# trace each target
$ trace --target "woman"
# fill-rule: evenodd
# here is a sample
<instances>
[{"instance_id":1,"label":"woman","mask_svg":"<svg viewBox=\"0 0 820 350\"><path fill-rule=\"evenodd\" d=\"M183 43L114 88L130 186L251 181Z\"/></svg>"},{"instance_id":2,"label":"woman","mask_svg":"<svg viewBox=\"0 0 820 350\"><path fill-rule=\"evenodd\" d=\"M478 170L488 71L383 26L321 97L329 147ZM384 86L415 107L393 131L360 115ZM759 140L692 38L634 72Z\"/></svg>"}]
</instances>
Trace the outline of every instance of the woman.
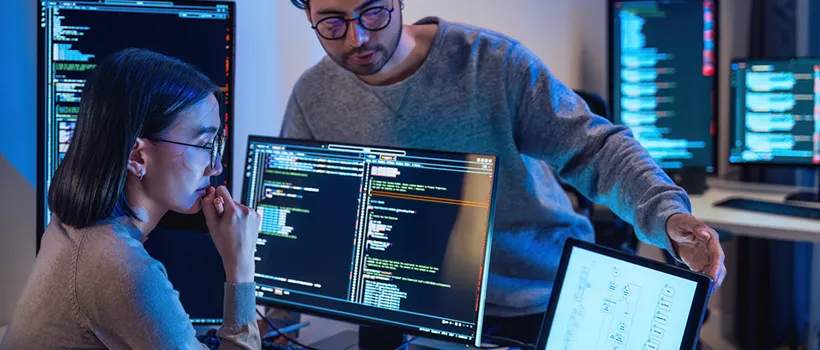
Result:
<instances>
[{"instance_id":1,"label":"woman","mask_svg":"<svg viewBox=\"0 0 820 350\"><path fill-rule=\"evenodd\" d=\"M209 186L210 177L222 173L220 154L224 143L221 94L209 79L185 63L145 50L129 49L117 53L100 63L86 83L75 134L67 154L55 174L47 197L53 216L43 236L41 248L34 268L0 348L46 349L53 348L106 348L169 349L203 348L161 264L148 255L142 244L166 212L195 213L203 209L211 236L222 259L226 275L223 325L218 332L222 348L260 348L260 341L255 316L254 252L260 219L254 211L234 201L224 186L215 189Z\"/></svg>"}]
</instances>

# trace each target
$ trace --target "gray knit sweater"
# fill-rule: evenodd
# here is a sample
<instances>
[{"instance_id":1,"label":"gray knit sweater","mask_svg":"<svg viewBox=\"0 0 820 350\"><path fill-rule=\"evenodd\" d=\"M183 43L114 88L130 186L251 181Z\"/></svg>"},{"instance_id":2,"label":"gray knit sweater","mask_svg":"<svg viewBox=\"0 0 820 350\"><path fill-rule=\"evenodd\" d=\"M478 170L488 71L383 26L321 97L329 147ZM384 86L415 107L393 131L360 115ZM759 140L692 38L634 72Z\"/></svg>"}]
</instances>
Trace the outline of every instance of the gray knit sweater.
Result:
<instances>
[{"instance_id":1,"label":"gray knit sweater","mask_svg":"<svg viewBox=\"0 0 820 350\"><path fill-rule=\"evenodd\" d=\"M17 306L10 325L0 344L0 349L56 349L79 348L144 349L201 349L205 347L197 341L193 327L174 290L161 263L150 257L143 246L141 232L124 220L107 220L86 229L78 230L65 226L54 215L43 236L41 247L32 273ZM255 321L255 283L230 284L226 282L224 301L224 323L218 332L222 349L260 349L259 331Z\"/></svg>"},{"instance_id":2,"label":"gray knit sweater","mask_svg":"<svg viewBox=\"0 0 820 350\"><path fill-rule=\"evenodd\" d=\"M565 240L570 237L591 241L594 237L591 222L574 211L558 180L562 178L593 200L608 206L622 218L634 224L641 240L670 250L670 243L665 231L666 219L673 214L691 212L687 194L673 183L625 128L592 114L583 101L556 78L536 56L517 41L496 32L430 17L415 24L438 24L438 31L426 60L412 76L402 82L387 86L370 86L326 58L303 74L294 88L284 119L282 135L293 138L498 155L500 160L499 186L487 298L487 314L505 316L532 314L545 311Z\"/></svg>"}]
</instances>

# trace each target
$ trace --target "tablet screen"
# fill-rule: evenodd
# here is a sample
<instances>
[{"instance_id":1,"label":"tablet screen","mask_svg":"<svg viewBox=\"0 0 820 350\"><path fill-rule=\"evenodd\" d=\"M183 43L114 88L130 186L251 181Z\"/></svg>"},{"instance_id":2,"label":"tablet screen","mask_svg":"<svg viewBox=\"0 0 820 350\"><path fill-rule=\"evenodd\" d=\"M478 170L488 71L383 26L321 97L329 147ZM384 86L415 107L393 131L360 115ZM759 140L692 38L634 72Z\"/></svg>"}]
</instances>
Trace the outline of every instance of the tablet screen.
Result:
<instances>
[{"instance_id":1,"label":"tablet screen","mask_svg":"<svg viewBox=\"0 0 820 350\"><path fill-rule=\"evenodd\" d=\"M625 350L636 349L644 350L677 349L681 347L691 308L696 295L697 283L693 281L574 246L569 259L556 307L545 350L582 349L594 350L613 349Z\"/></svg>"}]
</instances>

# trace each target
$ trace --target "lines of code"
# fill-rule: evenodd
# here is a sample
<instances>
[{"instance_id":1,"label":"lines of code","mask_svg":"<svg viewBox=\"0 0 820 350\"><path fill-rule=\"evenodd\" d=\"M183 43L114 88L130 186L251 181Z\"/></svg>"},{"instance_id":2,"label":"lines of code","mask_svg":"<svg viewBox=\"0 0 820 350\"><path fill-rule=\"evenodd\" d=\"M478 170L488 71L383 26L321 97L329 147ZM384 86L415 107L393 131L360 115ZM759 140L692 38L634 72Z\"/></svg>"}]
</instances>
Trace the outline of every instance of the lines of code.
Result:
<instances>
[{"instance_id":1,"label":"lines of code","mask_svg":"<svg viewBox=\"0 0 820 350\"><path fill-rule=\"evenodd\" d=\"M350 247L356 222L356 207L363 170L363 162L349 157L340 157L309 151L292 151L260 144L251 144L244 196L246 202L262 216L260 236L265 238L257 242L257 278L263 278L270 283L291 288L289 292L320 293L335 298L346 298L346 290L350 265L326 263L333 260L350 259L350 251L342 252L333 249L344 246ZM347 235L325 236L331 229L348 231ZM304 263L282 265L273 261L304 261ZM317 252L322 259L309 258L311 252Z\"/></svg>"},{"instance_id":2,"label":"lines of code","mask_svg":"<svg viewBox=\"0 0 820 350\"><path fill-rule=\"evenodd\" d=\"M713 167L712 123L715 55L714 36L713 2L709 0L702 2L672 1L668 2L644 1L615 1L613 37L613 81L614 89L613 104L614 122L628 126L637 140L664 169L679 169L685 167Z\"/></svg>"},{"instance_id":3,"label":"lines of code","mask_svg":"<svg viewBox=\"0 0 820 350\"><path fill-rule=\"evenodd\" d=\"M278 197L300 200L308 196L320 194L321 188L297 185L286 179L294 177L298 180L309 177L311 173L353 177L360 177L362 170L360 162L342 160L304 154L297 154L281 151L275 151L268 155L263 155L264 174L275 175L282 180L277 181L267 180L262 182L261 187L262 196L256 199L261 202L257 207L257 211L262 217L262 223L260 234L276 236L283 238L298 239L298 231L294 235L294 227L288 223L294 214L307 217L311 214L311 210L295 206L291 207L263 204L268 200Z\"/></svg>"},{"instance_id":4,"label":"lines of code","mask_svg":"<svg viewBox=\"0 0 820 350\"><path fill-rule=\"evenodd\" d=\"M454 155L440 159L438 154L390 155L367 150L351 151L350 147L333 147L305 141L256 141L252 138L243 196L263 217L256 257L258 297L374 319L466 339L476 332L478 301L482 288L494 170L490 159L471 155ZM282 264L283 261L299 261L299 264Z\"/></svg>"},{"instance_id":5,"label":"lines of code","mask_svg":"<svg viewBox=\"0 0 820 350\"><path fill-rule=\"evenodd\" d=\"M364 304L377 307L396 310L400 309L401 300L406 298L407 294L399 290L397 286L394 284L379 282L368 279L365 282L365 289ZM379 279L374 277L373 279Z\"/></svg>"},{"instance_id":6,"label":"lines of code","mask_svg":"<svg viewBox=\"0 0 820 350\"><path fill-rule=\"evenodd\" d=\"M292 234L294 228L292 226L288 226L288 217L293 214L310 214L310 210L299 208L279 207L264 205L257 206L257 211L262 217L260 232L260 234L276 236L292 239L296 239L298 237Z\"/></svg>"},{"instance_id":7,"label":"lines of code","mask_svg":"<svg viewBox=\"0 0 820 350\"><path fill-rule=\"evenodd\" d=\"M731 162L765 162L799 164L820 164L820 60L778 60L747 62L737 62L733 65L732 78L733 106L732 114L733 124L730 157Z\"/></svg>"},{"instance_id":8,"label":"lines of code","mask_svg":"<svg viewBox=\"0 0 820 350\"><path fill-rule=\"evenodd\" d=\"M57 8L52 10L51 22L52 28L52 43L50 49L50 59L53 63L53 75L54 103L46 107L54 113L54 120L47 121L57 126L56 158L49 157L49 168L54 171L67 152L74 132L79 111L80 100L85 79L76 77L77 72L86 73L96 66L90 61L96 58L95 54L85 53L75 48L78 42L91 30L90 26L65 24L66 16L62 14L62 10ZM53 136L47 136L47 142L52 143ZM48 127L46 132L53 132L53 127Z\"/></svg>"},{"instance_id":9,"label":"lines of code","mask_svg":"<svg viewBox=\"0 0 820 350\"><path fill-rule=\"evenodd\" d=\"M403 245L400 240L390 238L413 232L403 231L404 227L409 226L406 222L420 221L419 214L438 206L458 206L487 209L490 204L486 201L470 201L462 199L461 193L441 185L437 182L423 183L400 181L405 178L415 180L421 178L407 176L408 172L395 167L372 165L370 171L371 176L367 178L370 209L368 213L367 237L365 241L364 272L362 276L365 280L362 291L353 290L353 294L360 293L359 299L366 305L381 306L399 309L406 298L405 288L409 284L420 284L428 287L451 288L451 284L439 282L443 279L438 267L420 264L415 261L420 255L395 254L391 251L396 244ZM384 305L383 297L390 301ZM440 234L445 235L445 227ZM375 294L381 298L373 298Z\"/></svg>"},{"instance_id":10,"label":"lines of code","mask_svg":"<svg viewBox=\"0 0 820 350\"><path fill-rule=\"evenodd\" d=\"M431 273L436 273L439 269L436 267L420 265L410 263L396 262L388 260L384 260L376 258L368 258L367 266L372 268L386 270L395 271L401 269L417 271Z\"/></svg>"},{"instance_id":11,"label":"lines of code","mask_svg":"<svg viewBox=\"0 0 820 350\"><path fill-rule=\"evenodd\" d=\"M68 151L76 126L87 77L100 60L120 50L131 47L145 48L179 59L196 67L215 82L226 94L231 80L231 23L228 5L144 1L108 2L97 0L52 0L40 2L41 12L40 28L42 61L39 69L41 73L40 89L42 93L40 101L43 121L44 142L43 189L50 186L52 176ZM217 183L227 184L228 165L231 161L229 145L223 164L226 168ZM42 205L44 225L48 224L50 216L47 206ZM194 18L185 16L189 12L210 16ZM202 39L192 41L191 36Z\"/></svg>"},{"instance_id":12,"label":"lines of code","mask_svg":"<svg viewBox=\"0 0 820 350\"><path fill-rule=\"evenodd\" d=\"M413 191L418 192L424 192L429 190L434 191L445 191L448 189L435 185L428 185L416 184L400 183L383 181L377 180L373 180L372 184L373 186L373 190L379 190L391 192L402 192L404 193ZM379 176L379 175L374 173L374 176ZM380 168L375 166L374 166L374 168Z\"/></svg>"}]
</instances>

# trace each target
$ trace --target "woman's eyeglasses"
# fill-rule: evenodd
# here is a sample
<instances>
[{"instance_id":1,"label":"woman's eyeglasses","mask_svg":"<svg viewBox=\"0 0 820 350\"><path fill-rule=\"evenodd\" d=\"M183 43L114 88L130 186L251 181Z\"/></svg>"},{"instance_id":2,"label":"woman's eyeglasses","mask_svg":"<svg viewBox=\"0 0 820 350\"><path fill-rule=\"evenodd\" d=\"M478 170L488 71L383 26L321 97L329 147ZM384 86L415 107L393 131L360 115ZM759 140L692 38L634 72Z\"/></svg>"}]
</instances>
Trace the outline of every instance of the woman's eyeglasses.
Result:
<instances>
[{"instance_id":1,"label":"woman's eyeglasses","mask_svg":"<svg viewBox=\"0 0 820 350\"><path fill-rule=\"evenodd\" d=\"M213 141L206 145L198 145L162 139L153 139L154 141L158 141L192 147L209 150L210 152L210 168L216 168L218 163L223 157L226 140L226 136L224 134L224 128L220 128L220 132L218 132Z\"/></svg>"},{"instance_id":2,"label":"woman's eyeglasses","mask_svg":"<svg viewBox=\"0 0 820 350\"><path fill-rule=\"evenodd\" d=\"M366 9L357 17L347 19L341 16L327 17L317 22L312 28L322 37L328 40L338 40L344 38L348 32L349 22L357 21L362 28L371 31L378 31L384 29L390 24L392 17L392 13L396 8L389 9L380 6Z\"/></svg>"}]
</instances>

